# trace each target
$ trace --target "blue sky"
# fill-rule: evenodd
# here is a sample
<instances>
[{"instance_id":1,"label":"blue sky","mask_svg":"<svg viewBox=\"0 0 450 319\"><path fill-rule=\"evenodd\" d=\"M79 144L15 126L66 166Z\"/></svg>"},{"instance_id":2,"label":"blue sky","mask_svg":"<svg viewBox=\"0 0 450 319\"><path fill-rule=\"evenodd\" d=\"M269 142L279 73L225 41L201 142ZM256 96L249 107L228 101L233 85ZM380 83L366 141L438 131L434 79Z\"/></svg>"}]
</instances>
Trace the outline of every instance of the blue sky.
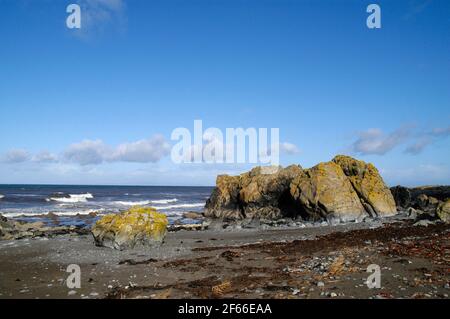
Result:
<instances>
[{"instance_id":1,"label":"blue sky","mask_svg":"<svg viewBox=\"0 0 450 319\"><path fill-rule=\"evenodd\" d=\"M167 152L174 143L170 138L172 130L178 127L193 129L193 120L202 119L204 127L231 128L280 128L281 143L289 143L293 148L281 151L281 164L297 163L309 167L343 153L374 163L390 185L450 184L450 2L443 0L368 1L198 0L193 1L95 0L0 0L0 183L112 184L165 185L213 185L218 173L239 173L250 166L199 164L175 165ZM71 30L66 27L66 6L77 2L82 8L82 30ZM372 2L381 6L382 29L368 29L366 8Z\"/></svg>"}]
</instances>

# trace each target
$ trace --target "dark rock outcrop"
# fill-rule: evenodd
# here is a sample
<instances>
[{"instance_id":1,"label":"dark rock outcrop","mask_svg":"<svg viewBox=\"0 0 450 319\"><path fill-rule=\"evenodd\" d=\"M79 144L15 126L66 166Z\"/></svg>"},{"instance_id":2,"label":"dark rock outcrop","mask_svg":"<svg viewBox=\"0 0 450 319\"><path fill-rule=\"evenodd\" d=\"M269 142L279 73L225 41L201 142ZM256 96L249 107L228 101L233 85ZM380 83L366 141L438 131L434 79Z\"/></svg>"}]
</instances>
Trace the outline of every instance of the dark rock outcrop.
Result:
<instances>
[{"instance_id":1,"label":"dark rock outcrop","mask_svg":"<svg viewBox=\"0 0 450 319\"><path fill-rule=\"evenodd\" d=\"M395 201L397 207L400 209L411 207L412 199L411 193L409 189L405 187L401 186L395 186L390 189Z\"/></svg>"},{"instance_id":2,"label":"dark rock outcrop","mask_svg":"<svg viewBox=\"0 0 450 319\"><path fill-rule=\"evenodd\" d=\"M391 188L391 191L394 197L397 206L403 208L403 209L411 207L421 208L418 206L423 206L427 199L432 197L431 204L435 206L436 201L443 202L450 198L450 186L425 186L421 187L409 188L401 186L396 186Z\"/></svg>"},{"instance_id":3,"label":"dark rock outcrop","mask_svg":"<svg viewBox=\"0 0 450 319\"><path fill-rule=\"evenodd\" d=\"M265 168L259 167L255 168L249 172L238 176L232 176L224 175L218 176L216 186L211 196L206 203L205 216L209 217L236 220L245 218L276 219L284 215L292 214L292 207L291 198L289 192L291 182L296 176L302 172L301 167L293 165L283 169L278 167L272 168Z\"/></svg>"},{"instance_id":4,"label":"dark rock outcrop","mask_svg":"<svg viewBox=\"0 0 450 319\"><path fill-rule=\"evenodd\" d=\"M417 198L419 195L423 194L429 197L432 197L440 201L446 201L449 197L450 199L450 186L424 186L420 187L410 188L411 195L413 199Z\"/></svg>"},{"instance_id":5,"label":"dark rock outcrop","mask_svg":"<svg viewBox=\"0 0 450 319\"><path fill-rule=\"evenodd\" d=\"M293 165L286 168L273 168L274 172L265 172L264 168L258 167L247 173L240 175L240 190L239 194L240 206L242 208L243 214L246 218L277 219L283 216L291 214L291 206L288 201L290 184L296 176L302 173L302 167Z\"/></svg>"},{"instance_id":6,"label":"dark rock outcrop","mask_svg":"<svg viewBox=\"0 0 450 319\"><path fill-rule=\"evenodd\" d=\"M216 187L207 202L205 209L205 217L236 220L241 219L266 219L273 220L285 217L300 218L307 220L317 220L321 219L345 221L358 220L368 215L375 216L387 216L396 214L396 208L394 199L389 189L384 183L375 167L347 156L337 156L332 161L320 164L310 169L304 169L295 165L284 168L275 167L265 168L258 167L247 173L237 176L220 175L217 179Z\"/></svg>"},{"instance_id":7,"label":"dark rock outcrop","mask_svg":"<svg viewBox=\"0 0 450 319\"><path fill-rule=\"evenodd\" d=\"M408 188L400 186L396 186L391 189L398 209L410 212L413 212L417 219L439 219L446 222L449 222L448 213L447 214L450 196L450 186L428 186L412 188Z\"/></svg>"},{"instance_id":8,"label":"dark rock outcrop","mask_svg":"<svg viewBox=\"0 0 450 319\"><path fill-rule=\"evenodd\" d=\"M53 237L58 235L75 234L86 234L89 232L85 229L74 226L67 226L49 227L45 226L42 222L26 223L13 220L0 215L0 240L10 240L27 238L46 237Z\"/></svg>"}]
</instances>

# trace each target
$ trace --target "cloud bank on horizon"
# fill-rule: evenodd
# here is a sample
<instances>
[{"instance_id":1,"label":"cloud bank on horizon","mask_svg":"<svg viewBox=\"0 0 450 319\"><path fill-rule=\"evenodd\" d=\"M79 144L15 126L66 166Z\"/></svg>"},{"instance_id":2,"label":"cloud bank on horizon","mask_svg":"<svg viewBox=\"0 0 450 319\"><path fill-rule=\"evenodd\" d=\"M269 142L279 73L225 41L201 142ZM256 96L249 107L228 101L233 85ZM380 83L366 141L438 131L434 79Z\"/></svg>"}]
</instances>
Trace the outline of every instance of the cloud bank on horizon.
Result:
<instances>
[{"instance_id":1,"label":"cloud bank on horizon","mask_svg":"<svg viewBox=\"0 0 450 319\"><path fill-rule=\"evenodd\" d=\"M114 147L108 145L99 139L94 140L86 139L70 145L60 154L54 154L44 149L32 156L28 150L18 148L10 150L0 155L0 163L15 164L31 161L41 163L49 163L68 162L78 164L82 166L89 165L99 165L106 162L157 163L170 154L171 149L173 145L161 134L157 134L150 138L138 140L134 142L122 143ZM352 155L376 155L383 156L399 146L410 144L404 150L404 154L418 155L434 143L447 139L450 135L450 126L445 128L434 128L430 130L414 134L414 128L410 126L404 126L388 134L377 128L372 128L357 133L358 138L351 145L348 153ZM282 142L278 146L282 154L289 155L295 155L300 154L300 149L297 145L287 142ZM203 139L207 146L211 141L205 135ZM227 146L223 150L227 152ZM196 148L192 145L192 149Z\"/></svg>"},{"instance_id":2,"label":"cloud bank on horizon","mask_svg":"<svg viewBox=\"0 0 450 319\"><path fill-rule=\"evenodd\" d=\"M29 161L40 163L53 163L64 162L77 164L82 166L91 165L99 165L106 162L154 163L157 163L170 154L173 144L169 143L162 134L157 134L152 137L147 139L143 139L133 142L123 143L113 147L108 145L99 139L94 140L86 139L68 146L64 151L59 154L53 154L46 150L43 150L32 156L30 152L24 149L12 149L3 154L0 154L0 162L7 164L17 164ZM287 155L295 155L300 153L300 149L294 144L287 142L283 142L278 145L280 152ZM202 140L206 143L201 151L211 142L207 137ZM192 152L195 150L195 145L191 145ZM224 146L224 153L228 149Z\"/></svg>"}]
</instances>

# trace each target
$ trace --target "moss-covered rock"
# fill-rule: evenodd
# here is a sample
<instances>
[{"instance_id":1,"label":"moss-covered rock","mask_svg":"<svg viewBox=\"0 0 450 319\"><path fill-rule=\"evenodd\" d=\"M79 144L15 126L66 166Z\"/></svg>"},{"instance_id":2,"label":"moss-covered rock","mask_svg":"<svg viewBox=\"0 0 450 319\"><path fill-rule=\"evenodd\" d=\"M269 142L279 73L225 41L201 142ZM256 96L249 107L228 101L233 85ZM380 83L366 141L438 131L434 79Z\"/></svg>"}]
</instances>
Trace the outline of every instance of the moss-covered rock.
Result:
<instances>
[{"instance_id":1,"label":"moss-covered rock","mask_svg":"<svg viewBox=\"0 0 450 319\"><path fill-rule=\"evenodd\" d=\"M448 223L450 222L450 199L447 199L447 201L440 204L437 209L437 214L440 219L445 222Z\"/></svg>"},{"instance_id":2,"label":"moss-covered rock","mask_svg":"<svg viewBox=\"0 0 450 319\"><path fill-rule=\"evenodd\" d=\"M391 216L397 213L396 203L390 190L386 185L375 166L369 163L366 163L348 156L338 155L332 161L340 166L347 177L348 177L366 209L371 215L382 216Z\"/></svg>"},{"instance_id":3,"label":"moss-covered rock","mask_svg":"<svg viewBox=\"0 0 450 319\"><path fill-rule=\"evenodd\" d=\"M151 246L161 244L166 234L168 222L166 215L159 213L153 208L134 207L120 214L114 214L106 215L102 218L93 226L91 231L97 246L102 246L120 250L132 248L139 246Z\"/></svg>"},{"instance_id":4,"label":"moss-covered rock","mask_svg":"<svg viewBox=\"0 0 450 319\"><path fill-rule=\"evenodd\" d=\"M221 175L217 179L216 187L207 202L204 216L225 219L276 219L287 217L309 219L336 218L342 221L359 219L368 214L381 217L393 215L397 213L396 205L390 189L386 186L378 171L374 166L347 156L336 156L333 161L320 164L310 169L303 170L299 165L293 165L286 168L276 167L257 167L246 173L236 176Z\"/></svg>"}]
</instances>

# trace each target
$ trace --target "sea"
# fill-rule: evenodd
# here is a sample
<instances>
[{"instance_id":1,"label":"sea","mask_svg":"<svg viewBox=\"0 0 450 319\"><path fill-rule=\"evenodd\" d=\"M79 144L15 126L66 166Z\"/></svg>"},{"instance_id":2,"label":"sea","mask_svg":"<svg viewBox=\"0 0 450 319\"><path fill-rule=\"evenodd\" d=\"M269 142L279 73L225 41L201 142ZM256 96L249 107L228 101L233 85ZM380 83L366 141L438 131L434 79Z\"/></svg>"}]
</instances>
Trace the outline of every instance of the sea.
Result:
<instances>
[{"instance_id":1,"label":"sea","mask_svg":"<svg viewBox=\"0 0 450 319\"><path fill-rule=\"evenodd\" d=\"M41 221L48 225L57 222L58 225L65 225L88 226L103 215L121 212L133 206L154 207L160 212L166 214L170 223L192 224L199 221L184 218L183 214L187 212L203 212L206 201L212 193L213 187L144 186L84 186L62 185L0 185L0 214L6 217L29 222Z\"/></svg>"}]
</instances>

